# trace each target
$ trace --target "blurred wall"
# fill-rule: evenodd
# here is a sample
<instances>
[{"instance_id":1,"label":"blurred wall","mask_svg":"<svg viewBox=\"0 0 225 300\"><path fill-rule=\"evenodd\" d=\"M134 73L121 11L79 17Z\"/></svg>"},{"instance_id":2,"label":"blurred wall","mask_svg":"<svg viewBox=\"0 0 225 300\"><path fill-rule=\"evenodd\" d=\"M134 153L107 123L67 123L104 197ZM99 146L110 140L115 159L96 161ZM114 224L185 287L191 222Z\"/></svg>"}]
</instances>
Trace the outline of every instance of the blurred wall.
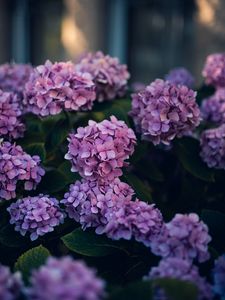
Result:
<instances>
[{"instance_id":1,"label":"blurred wall","mask_svg":"<svg viewBox=\"0 0 225 300\"><path fill-rule=\"evenodd\" d=\"M19 62L31 61L34 65L43 63L47 58L56 61L70 59L77 60L84 52L100 50L120 58L122 62L127 62L132 74L132 81L140 81L148 83L157 77L162 77L171 67L186 66L197 78L201 82L201 71L205 58L209 53L225 51L225 0L219 0L91 0L0 0L0 62L12 60Z\"/></svg>"}]
</instances>

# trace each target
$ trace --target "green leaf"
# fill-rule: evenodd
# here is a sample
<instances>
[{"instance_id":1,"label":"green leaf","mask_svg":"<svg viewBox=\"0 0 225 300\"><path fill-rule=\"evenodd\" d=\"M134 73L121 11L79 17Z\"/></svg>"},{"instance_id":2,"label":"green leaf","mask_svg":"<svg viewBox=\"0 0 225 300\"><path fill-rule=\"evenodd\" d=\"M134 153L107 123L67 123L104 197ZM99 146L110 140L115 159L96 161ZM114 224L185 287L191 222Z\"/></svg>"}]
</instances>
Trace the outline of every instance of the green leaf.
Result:
<instances>
[{"instance_id":1,"label":"green leaf","mask_svg":"<svg viewBox=\"0 0 225 300\"><path fill-rule=\"evenodd\" d=\"M60 146L67 137L69 133L70 129L70 126L69 119L65 118L67 119L60 119L49 133L46 138L46 143L45 145L47 152L52 152Z\"/></svg>"},{"instance_id":2,"label":"green leaf","mask_svg":"<svg viewBox=\"0 0 225 300\"><path fill-rule=\"evenodd\" d=\"M157 279L152 281L153 286L154 286L158 288L162 288L165 292L169 300L197 300L198 294L198 287L193 284L189 282L176 279L168 278L160 278L162 279Z\"/></svg>"},{"instance_id":3,"label":"green leaf","mask_svg":"<svg viewBox=\"0 0 225 300\"><path fill-rule=\"evenodd\" d=\"M78 228L66 235L61 238L67 248L74 252L87 256L100 257L109 255L119 250L124 250L115 244L117 243L115 242L114 242L104 236L95 234L93 231L88 230L84 231L80 228Z\"/></svg>"},{"instance_id":4,"label":"green leaf","mask_svg":"<svg viewBox=\"0 0 225 300\"><path fill-rule=\"evenodd\" d=\"M46 259L50 256L50 252L46 248L41 245L39 246L31 249L26 252L20 256L16 262L15 266L15 270L21 272L24 279L27 282L31 273L33 269L37 269L38 268L45 263Z\"/></svg>"},{"instance_id":5,"label":"green leaf","mask_svg":"<svg viewBox=\"0 0 225 300\"><path fill-rule=\"evenodd\" d=\"M68 183L68 181L64 174L58 170L49 170L51 171L47 171L43 178L38 186L38 190L40 193L40 191L44 193L54 193L59 191L65 188Z\"/></svg>"},{"instance_id":6,"label":"green leaf","mask_svg":"<svg viewBox=\"0 0 225 300\"><path fill-rule=\"evenodd\" d=\"M0 243L5 246L7 247L18 248L23 247L27 244L29 243L29 239L20 235L19 233L15 231L13 226L9 224L6 225L0 229Z\"/></svg>"},{"instance_id":7,"label":"green leaf","mask_svg":"<svg viewBox=\"0 0 225 300\"><path fill-rule=\"evenodd\" d=\"M151 203L152 201L151 189L140 180L136 175L129 173L124 173L123 177L124 177L126 182L133 188L139 199L146 202Z\"/></svg>"},{"instance_id":8,"label":"green leaf","mask_svg":"<svg viewBox=\"0 0 225 300\"><path fill-rule=\"evenodd\" d=\"M184 138L176 140L174 144L175 146L175 150L179 159L185 170L192 174L194 176L202 180L212 182L215 180L214 177L214 171L209 169L205 163L202 160L199 154L200 152L200 147L199 143L200 142L195 139L187 137Z\"/></svg>"},{"instance_id":9,"label":"green leaf","mask_svg":"<svg viewBox=\"0 0 225 300\"><path fill-rule=\"evenodd\" d=\"M32 132L36 133L41 132L41 119L37 116L33 114L27 114L26 116L25 114L25 118L26 128L27 132Z\"/></svg>"},{"instance_id":10,"label":"green leaf","mask_svg":"<svg viewBox=\"0 0 225 300\"><path fill-rule=\"evenodd\" d=\"M134 300L139 300L137 299L145 300L149 300L153 299L152 289L151 282L147 281L142 281L140 282L136 282L128 285L115 291L109 296L109 300L127 300L125 299Z\"/></svg>"},{"instance_id":11,"label":"green leaf","mask_svg":"<svg viewBox=\"0 0 225 300\"><path fill-rule=\"evenodd\" d=\"M59 171L67 178L68 182L68 183L72 183L81 178L79 174L76 172L71 172L71 166L72 168L71 162L70 162L66 160L58 167L58 171Z\"/></svg>"},{"instance_id":12,"label":"green leaf","mask_svg":"<svg viewBox=\"0 0 225 300\"><path fill-rule=\"evenodd\" d=\"M42 119L42 130L45 136L47 136L54 128L59 120L63 120L65 117L63 113L59 114L53 116L49 116Z\"/></svg>"},{"instance_id":13,"label":"green leaf","mask_svg":"<svg viewBox=\"0 0 225 300\"><path fill-rule=\"evenodd\" d=\"M96 103L95 107L94 105L93 116L98 122L108 118L112 115L116 116L119 120L123 120L124 121L129 125L128 112L130 111L131 107L131 100L129 99L115 99L115 100L110 102L110 101L102 103Z\"/></svg>"},{"instance_id":14,"label":"green leaf","mask_svg":"<svg viewBox=\"0 0 225 300\"><path fill-rule=\"evenodd\" d=\"M33 143L29 145L24 148L24 150L28 153L33 156L33 155L37 155L41 158L42 162L45 161L46 157L46 151L44 145L44 143Z\"/></svg>"}]
</instances>

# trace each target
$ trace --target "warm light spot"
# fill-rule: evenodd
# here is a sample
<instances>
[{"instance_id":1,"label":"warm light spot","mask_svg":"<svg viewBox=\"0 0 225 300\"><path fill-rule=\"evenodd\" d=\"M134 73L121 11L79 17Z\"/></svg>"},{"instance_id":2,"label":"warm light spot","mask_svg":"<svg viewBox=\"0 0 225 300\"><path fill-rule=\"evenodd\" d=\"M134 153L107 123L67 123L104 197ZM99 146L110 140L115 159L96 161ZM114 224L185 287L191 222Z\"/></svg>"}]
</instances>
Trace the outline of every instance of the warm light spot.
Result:
<instances>
[{"instance_id":1,"label":"warm light spot","mask_svg":"<svg viewBox=\"0 0 225 300\"><path fill-rule=\"evenodd\" d=\"M213 25L215 19L215 15L216 9L218 5L218 0L197 0L198 10L198 18L201 23L205 25L209 26Z\"/></svg>"},{"instance_id":2,"label":"warm light spot","mask_svg":"<svg viewBox=\"0 0 225 300\"><path fill-rule=\"evenodd\" d=\"M67 9L67 14L63 17L62 21L61 30L61 41L64 47L68 53L72 58L78 57L85 52L88 48L88 43L84 33L79 27L77 24L76 19L77 14L80 14L82 8L77 0L64 0L65 5Z\"/></svg>"}]
</instances>

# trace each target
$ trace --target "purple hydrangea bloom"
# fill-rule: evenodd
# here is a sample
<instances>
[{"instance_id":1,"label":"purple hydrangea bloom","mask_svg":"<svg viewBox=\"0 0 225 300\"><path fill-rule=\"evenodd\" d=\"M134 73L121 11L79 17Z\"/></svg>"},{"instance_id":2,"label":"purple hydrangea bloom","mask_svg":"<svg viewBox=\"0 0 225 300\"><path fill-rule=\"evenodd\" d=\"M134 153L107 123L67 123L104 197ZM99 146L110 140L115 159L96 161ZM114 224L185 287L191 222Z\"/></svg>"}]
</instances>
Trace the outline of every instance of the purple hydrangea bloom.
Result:
<instances>
[{"instance_id":1,"label":"purple hydrangea bloom","mask_svg":"<svg viewBox=\"0 0 225 300\"><path fill-rule=\"evenodd\" d=\"M195 266L189 261L178 258L165 258L160 261L158 266L151 269L148 276L145 277L145 279L150 279L152 280L162 278L172 278L190 282L191 283L195 284L198 289L198 300L204 300L213 298L212 292L212 288L209 283L207 283L206 279L200 276L199 272L197 267ZM167 299L169 298L164 298Z\"/></svg>"},{"instance_id":2,"label":"purple hydrangea bloom","mask_svg":"<svg viewBox=\"0 0 225 300\"><path fill-rule=\"evenodd\" d=\"M161 213L154 206L138 200L131 202L134 192L128 184L122 182L117 178L113 181L104 185L100 185L95 181L88 181L86 180L78 181L70 186L69 192L65 194L64 199L62 200L70 217L81 223L83 229L90 227L96 227L96 233L101 234L105 233L109 238L117 240L123 238L128 240L133 237L138 241L142 242L147 245L149 245L152 237L160 233L163 222Z\"/></svg>"},{"instance_id":3,"label":"purple hydrangea bloom","mask_svg":"<svg viewBox=\"0 0 225 300\"><path fill-rule=\"evenodd\" d=\"M217 128L211 129L206 130L202 132L200 139L201 149L200 155L203 160L210 168L225 169L225 124Z\"/></svg>"},{"instance_id":4,"label":"purple hydrangea bloom","mask_svg":"<svg viewBox=\"0 0 225 300\"><path fill-rule=\"evenodd\" d=\"M225 255L221 255L215 262L215 266L213 271L214 285L214 289L215 293L221 296L223 300L225 299Z\"/></svg>"},{"instance_id":5,"label":"purple hydrangea bloom","mask_svg":"<svg viewBox=\"0 0 225 300\"><path fill-rule=\"evenodd\" d=\"M31 156L25 152L23 150L20 146L15 145L8 142L2 142L0 145L0 200L4 199L8 200L16 197L16 188L18 181L25 181L24 186L25 190L30 190L35 189L37 184L41 181L41 178L45 173L44 169L40 167L40 160L39 156Z\"/></svg>"},{"instance_id":6,"label":"purple hydrangea bloom","mask_svg":"<svg viewBox=\"0 0 225 300\"><path fill-rule=\"evenodd\" d=\"M17 138L22 137L25 130L25 126L22 122L21 119L22 111L21 111L17 96L16 94L8 92L4 92L0 89L0 136L2 137L6 137L10 139L12 138L16 139Z\"/></svg>"},{"instance_id":7,"label":"purple hydrangea bloom","mask_svg":"<svg viewBox=\"0 0 225 300\"><path fill-rule=\"evenodd\" d=\"M14 300L19 299L19 298L23 284L21 278L20 273L11 274L10 270L8 267L1 265L0 266L0 299L3 300Z\"/></svg>"},{"instance_id":8,"label":"purple hydrangea bloom","mask_svg":"<svg viewBox=\"0 0 225 300\"><path fill-rule=\"evenodd\" d=\"M174 218L170 222L165 224L161 232L152 242L150 246L153 253L160 256L165 257L174 257L181 258L189 260L197 259L199 262L203 262L209 259L208 244L211 240L211 238L208 232L208 228L206 224L199 220L199 216L194 213L184 215L180 214L176 214Z\"/></svg>"},{"instance_id":9,"label":"purple hydrangea bloom","mask_svg":"<svg viewBox=\"0 0 225 300\"><path fill-rule=\"evenodd\" d=\"M225 87L225 53L216 53L208 56L205 63L202 73L202 74L205 79L206 84L208 84L212 85L216 87Z\"/></svg>"},{"instance_id":10,"label":"purple hydrangea bloom","mask_svg":"<svg viewBox=\"0 0 225 300\"><path fill-rule=\"evenodd\" d=\"M10 224L15 224L15 230L20 232L20 234L24 236L27 232L30 234L30 238L33 242L35 240L40 236L42 236L47 233L53 231L55 227L64 222L64 218L65 216L61 209L60 209L58 200L54 198L50 198L48 195L44 195L40 194L39 196L30 197L30 196L18 200L10 205L7 209L10 215Z\"/></svg>"},{"instance_id":11,"label":"purple hydrangea bloom","mask_svg":"<svg viewBox=\"0 0 225 300\"><path fill-rule=\"evenodd\" d=\"M17 64L14 63L10 64L6 64L0 65L0 87L3 91L12 92L16 93L20 100L22 101L24 88L30 76L30 75L33 71L33 67L27 64Z\"/></svg>"},{"instance_id":12,"label":"purple hydrangea bloom","mask_svg":"<svg viewBox=\"0 0 225 300\"><path fill-rule=\"evenodd\" d=\"M50 300L48 299L61 300L63 299L68 300L99 300L103 298L105 294L104 291L104 282L96 276L95 270L88 268L84 262L80 261L75 261L69 256L58 259L52 257L48 258L48 259L45 265L40 267L38 270L33 271L31 278L31 286L28 290L28 295L30 300Z\"/></svg>"},{"instance_id":13,"label":"purple hydrangea bloom","mask_svg":"<svg viewBox=\"0 0 225 300\"><path fill-rule=\"evenodd\" d=\"M225 123L225 88L220 88L213 95L206 99L202 102L201 110L203 118L208 121L213 122L219 125Z\"/></svg>"},{"instance_id":14,"label":"purple hydrangea bloom","mask_svg":"<svg viewBox=\"0 0 225 300\"><path fill-rule=\"evenodd\" d=\"M69 192L66 193L63 200L61 202L65 205L67 213L69 214L69 217L74 219L81 224L83 229L91 227L96 227L98 231L105 227L107 220L104 214L108 212L108 210L115 206L117 202L123 202L126 200L131 200L134 193L133 189L127 184L120 181L119 178L115 178L112 182L101 185L98 184L97 181L89 181L85 179L78 181L70 185Z\"/></svg>"},{"instance_id":15,"label":"purple hydrangea bloom","mask_svg":"<svg viewBox=\"0 0 225 300\"><path fill-rule=\"evenodd\" d=\"M161 214L159 210L155 208L154 204L151 205L137 199L134 201L128 201L130 200L116 202L116 205L107 211L106 210L105 216L107 220L107 224L102 232L106 234L109 238L116 240L123 238L128 240L133 237L136 241L141 242L148 246L150 245L152 240L159 234L162 228L163 224L163 219Z\"/></svg>"},{"instance_id":16,"label":"purple hydrangea bloom","mask_svg":"<svg viewBox=\"0 0 225 300\"><path fill-rule=\"evenodd\" d=\"M50 61L46 61L44 65L41 65L35 68L28 82L25 86L25 93L24 104L27 108L27 111L42 116L55 115L59 113L63 110L74 111L84 111L92 109L93 102L96 98L95 85L92 80L90 74L77 72L73 63L69 62L51 63Z\"/></svg>"},{"instance_id":17,"label":"purple hydrangea bloom","mask_svg":"<svg viewBox=\"0 0 225 300\"><path fill-rule=\"evenodd\" d=\"M66 159L71 160L72 164L72 172L78 172L82 176L91 180L110 181L117 177L122 175L121 168L128 164L124 162L134 151L134 147L136 143L136 138L132 129L128 128L126 124L122 121L117 120L115 116L111 116L110 120L104 120L99 123L90 120L87 126L78 128L76 134L70 134L69 140L69 147L68 152L65 156Z\"/></svg>"},{"instance_id":18,"label":"purple hydrangea bloom","mask_svg":"<svg viewBox=\"0 0 225 300\"><path fill-rule=\"evenodd\" d=\"M143 139L151 141L156 145L162 143L169 145L171 141L176 137L180 137L190 132L200 124L200 111L196 102L196 92L181 85L177 86L165 80L157 79L153 82L142 91L132 95L132 110L130 114L133 118L137 131L141 133Z\"/></svg>"},{"instance_id":19,"label":"purple hydrangea bloom","mask_svg":"<svg viewBox=\"0 0 225 300\"><path fill-rule=\"evenodd\" d=\"M105 100L111 100L117 97L121 97L125 94L127 87L127 82L130 76L126 65L120 64L118 58L114 58L104 54L99 51L95 53L89 53L84 57L81 60L76 66L76 70L83 72L87 72L91 74L94 81L97 87L97 99L101 102Z\"/></svg>"},{"instance_id":20,"label":"purple hydrangea bloom","mask_svg":"<svg viewBox=\"0 0 225 300\"><path fill-rule=\"evenodd\" d=\"M180 68L175 68L171 70L170 71L165 77L165 81L166 80L174 84L179 85L184 85L188 87L188 88L192 88L194 84L194 79L191 73L186 69L182 67L178 67Z\"/></svg>"}]
</instances>

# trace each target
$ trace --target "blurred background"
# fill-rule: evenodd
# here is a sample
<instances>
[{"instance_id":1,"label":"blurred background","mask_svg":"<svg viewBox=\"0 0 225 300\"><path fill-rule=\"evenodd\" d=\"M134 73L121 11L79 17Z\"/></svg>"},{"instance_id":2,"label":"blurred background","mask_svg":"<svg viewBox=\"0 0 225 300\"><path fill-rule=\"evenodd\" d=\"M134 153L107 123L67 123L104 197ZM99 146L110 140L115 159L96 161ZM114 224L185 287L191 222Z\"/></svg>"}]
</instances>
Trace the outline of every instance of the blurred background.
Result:
<instances>
[{"instance_id":1,"label":"blurred background","mask_svg":"<svg viewBox=\"0 0 225 300\"><path fill-rule=\"evenodd\" d=\"M30 62L35 65L42 64L47 58L53 61L68 60L77 60L84 52L100 50L113 56L118 56L123 63L127 63L132 76L132 81L138 81L148 83L157 77L162 77L169 69L179 66L187 67L194 75L200 84L201 80L201 71L205 58L209 53L225 51L225 0L220 0L0 0L0 64L7 61L24 62Z\"/></svg>"}]
</instances>

